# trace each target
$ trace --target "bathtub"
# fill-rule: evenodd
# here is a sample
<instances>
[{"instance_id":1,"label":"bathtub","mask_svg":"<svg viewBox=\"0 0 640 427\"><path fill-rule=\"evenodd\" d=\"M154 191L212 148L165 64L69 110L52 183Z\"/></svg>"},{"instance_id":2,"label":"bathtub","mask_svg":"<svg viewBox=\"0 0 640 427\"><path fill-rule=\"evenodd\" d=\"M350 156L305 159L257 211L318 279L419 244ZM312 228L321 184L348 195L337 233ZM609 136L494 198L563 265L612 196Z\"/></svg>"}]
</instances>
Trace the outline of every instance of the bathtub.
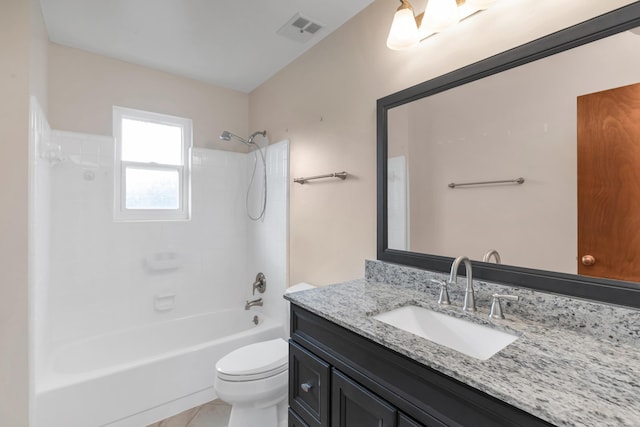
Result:
<instances>
[{"instance_id":1,"label":"bathtub","mask_svg":"<svg viewBox=\"0 0 640 427\"><path fill-rule=\"evenodd\" d=\"M250 343L281 337L283 333L282 324L255 311L225 310L192 316L89 338L66 344L53 352L41 378L36 380L35 427L141 427L215 398L214 385L216 361L232 350ZM258 316L256 326L254 316Z\"/></svg>"}]
</instances>

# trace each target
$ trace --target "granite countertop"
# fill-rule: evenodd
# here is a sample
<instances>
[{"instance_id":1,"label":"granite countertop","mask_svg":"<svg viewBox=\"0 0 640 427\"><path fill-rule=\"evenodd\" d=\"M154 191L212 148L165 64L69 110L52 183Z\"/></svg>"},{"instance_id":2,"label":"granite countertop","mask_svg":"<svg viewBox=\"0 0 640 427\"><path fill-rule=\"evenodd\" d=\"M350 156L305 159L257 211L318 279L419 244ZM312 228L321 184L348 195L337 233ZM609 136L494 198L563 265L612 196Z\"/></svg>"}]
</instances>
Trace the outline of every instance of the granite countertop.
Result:
<instances>
[{"instance_id":1,"label":"granite countertop","mask_svg":"<svg viewBox=\"0 0 640 427\"><path fill-rule=\"evenodd\" d=\"M635 336L618 339L611 333L605 336L591 334L583 328L553 327L540 321L517 316L503 303L506 320L489 320L487 304L479 304L477 313L466 313L461 310L459 295L452 297L452 306L444 307L437 304L435 294L411 286L393 285L363 279L285 295L291 302L369 339L549 422L561 426L640 426L640 346ZM373 315L410 304L420 306L518 334L518 339L486 361L473 358L373 319ZM632 313L635 328L636 314Z\"/></svg>"}]
</instances>

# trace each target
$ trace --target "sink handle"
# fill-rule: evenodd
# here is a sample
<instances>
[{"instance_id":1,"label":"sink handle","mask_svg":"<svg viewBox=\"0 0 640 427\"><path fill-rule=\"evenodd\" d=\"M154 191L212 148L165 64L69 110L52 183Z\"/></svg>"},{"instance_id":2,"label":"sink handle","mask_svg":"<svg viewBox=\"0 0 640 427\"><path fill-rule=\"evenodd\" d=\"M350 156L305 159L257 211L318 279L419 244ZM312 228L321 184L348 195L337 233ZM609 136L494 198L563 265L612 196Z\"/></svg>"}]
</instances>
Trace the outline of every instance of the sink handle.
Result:
<instances>
[{"instance_id":1,"label":"sink handle","mask_svg":"<svg viewBox=\"0 0 640 427\"><path fill-rule=\"evenodd\" d=\"M495 319L504 319L504 317L500 300L518 301L519 297L514 295L492 294L492 302L491 309L489 317Z\"/></svg>"},{"instance_id":2,"label":"sink handle","mask_svg":"<svg viewBox=\"0 0 640 427\"><path fill-rule=\"evenodd\" d=\"M450 305L450 301L448 293L448 284L446 281L437 279L431 279L431 283L440 286L440 292L438 300L438 304L443 305Z\"/></svg>"}]
</instances>

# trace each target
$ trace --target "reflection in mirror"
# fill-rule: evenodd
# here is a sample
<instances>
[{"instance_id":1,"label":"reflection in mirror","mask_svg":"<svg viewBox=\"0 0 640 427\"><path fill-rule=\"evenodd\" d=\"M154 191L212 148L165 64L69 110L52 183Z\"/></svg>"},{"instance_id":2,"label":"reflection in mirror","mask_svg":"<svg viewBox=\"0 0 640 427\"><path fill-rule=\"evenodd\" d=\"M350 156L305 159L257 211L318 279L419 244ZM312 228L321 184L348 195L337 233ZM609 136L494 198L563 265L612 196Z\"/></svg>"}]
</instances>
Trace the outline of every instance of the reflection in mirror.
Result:
<instances>
[{"instance_id":1,"label":"reflection in mirror","mask_svg":"<svg viewBox=\"0 0 640 427\"><path fill-rule=\"evenodd\" d=\"M640 163L615 165L612 159L620 146L613 134L639 132L629 137L637 146L640 141L640 85L613 103L628 103L617 113L625 117L612 117L610 110L594 119L593 105L609 102L607 98L579 110L577 101L587 95L640 82L640 35L629 30L618 34L417 100L388 110L387 218L388 248L451 257L466 255L480 261L488 250L498 249L503 264L550 271L640 281L640 272L622 272L622 266L635 260L632 248L638 247L640 257L640 223L628 210L629 200L604 211L602 204L613 203L603 192L617 192L625 182L640 182ZM594 145L586 136L599 132L605 138L612 137L604 153L595 155L609 160L598 164L597 169L610 168L603 184L593 188L595 178L578 177L580 144ZM580 233L612 234L604 240L618 242L605 248L589 243L579 252L578 241L591 239L579 235L579 223L590 210L600 212L600 217ZM525 178L524 184L492 184L450 188L447 184ZM595 266L608 268L596 271L585 268L581 259L587 255L595 256ZM618 260L612 255L613 247L629 246ZM579 120L591 123L594 128L578 132ZM637 243L621 244L624 234L633 236ZM640 199L640 187L633 186L635 205ZM583 200L578 211L578 186L591 185L579 191ZM596 192L598 197L586 200L587 195ZM589 172L589 167L582 166L581 174ZM607 229L606 224L619 224Z\"/></svg>"}]
</instances>

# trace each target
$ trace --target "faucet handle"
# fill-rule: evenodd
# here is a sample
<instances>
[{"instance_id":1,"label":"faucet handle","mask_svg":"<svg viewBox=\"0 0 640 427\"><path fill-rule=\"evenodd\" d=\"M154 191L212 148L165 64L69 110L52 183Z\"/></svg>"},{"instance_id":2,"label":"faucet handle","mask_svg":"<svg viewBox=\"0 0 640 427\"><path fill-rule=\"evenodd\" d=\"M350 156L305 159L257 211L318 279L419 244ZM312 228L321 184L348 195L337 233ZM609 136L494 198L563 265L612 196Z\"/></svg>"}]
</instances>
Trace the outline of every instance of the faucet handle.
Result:
<instances>
[{"instance_id":1,"label":"faucet handle","mask_svg":"<svg viewBox=\"0 0 640 427\"><path fill-rule=\"evenodd\" d=\"M266 279L265 275L261 272L259 272L256 276L255 280L252 286L252 295L255 295L256 288L260 293L264 293L266 289Z\"/></svg>"},{"instance_id":2,"label":"faucet handle","mask_svg":"<svg viewBox=\"0 0 640 427\"><path fill-rule=\"evenodd\" d=\"M438 304L443 305L450 305L450 301L448 293L448 284L446 281L437 279L431 279L431 283L440 286L440 292L438 300Z\"/></svg>"},{"instance_id":3,"label":"faucet handle","mask_svg":"<svg viewBox=\"0 0 640 427\"><path fill-rule=\"evenodd\" d=\"M503 300L518 301L519 297L514 295L492 294L492 302L491 309L489 317L496 319L503 319L505 318L503 314L502 307L500 301Z\"/></svg>"}]
</instances>

